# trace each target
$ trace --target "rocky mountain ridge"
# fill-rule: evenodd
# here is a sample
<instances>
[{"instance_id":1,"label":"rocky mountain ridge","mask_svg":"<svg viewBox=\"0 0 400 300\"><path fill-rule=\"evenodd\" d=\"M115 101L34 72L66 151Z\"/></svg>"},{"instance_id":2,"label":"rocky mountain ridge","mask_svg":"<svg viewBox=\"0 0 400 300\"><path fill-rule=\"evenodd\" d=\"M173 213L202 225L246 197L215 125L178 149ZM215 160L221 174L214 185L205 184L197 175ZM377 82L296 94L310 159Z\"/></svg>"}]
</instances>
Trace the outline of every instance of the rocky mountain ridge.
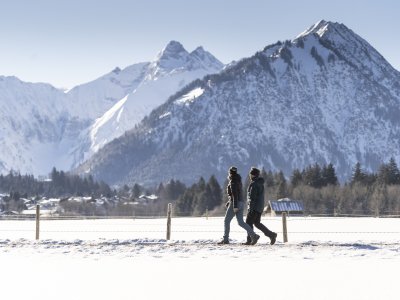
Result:
<instances>
[{"instance_id":1,"label":"rocky mountain ridge","mask_svg":"<svg viewBox=\"0 0 400 300\"><path fill-rule=\"evenodd\" d=\"M237 165L242 173L254 166L275 170L283 170L288 177L294 169L317 163L333 163L340 178L348 178L357 160L369 170L375 170L380 163L392 157L400 161L400 74L368 43L343 24L320 21L293 39L268 46L254 55L231 65L218 74L206 76L203 80L197 80L171 97L168 102L157 108L133 130L110 143L79 168L79 172L91 173L97 178L115 184L138 182L146 184L153 184L173 178L188 182L194 182L201 176L207 177L212 174L223 180L230 165Z\"/></svg>"}]
</instances>

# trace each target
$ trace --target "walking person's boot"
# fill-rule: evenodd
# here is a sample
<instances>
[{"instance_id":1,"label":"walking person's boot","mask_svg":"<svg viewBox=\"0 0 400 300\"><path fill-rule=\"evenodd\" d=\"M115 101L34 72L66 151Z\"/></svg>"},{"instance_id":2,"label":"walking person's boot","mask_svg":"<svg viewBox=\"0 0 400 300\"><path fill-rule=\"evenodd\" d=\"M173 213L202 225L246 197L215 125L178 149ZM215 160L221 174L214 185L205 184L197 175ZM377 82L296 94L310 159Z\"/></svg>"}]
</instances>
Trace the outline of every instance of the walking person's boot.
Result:
<instances>
[{"instance_id":1,"label":"walking person's boot","mask_svg":"<svg viewBox=\"0 0 400 300\"><path fill-rule=\"evenodd\" d=\"M255 245L258 241L260 237L259 235L255 234L253 234L255 235L251 237L251 245Z\"/></svg>"},{"instance_id":2,"label":"walking person's boot","mask_svg":"<svg viewBox=\"0 0 400 300\"><path fill-rule=\"evenodd\" d=\"M266 236L270 238L270 244L273 245L275 244L277 236L277 233L271 231L267 228L265 228L264 233Z\"/></svg>"},{"instance_id":3,"label":"walking person's boot","mask_svg":"<svg viewBox=\"0 0 400 300\"><path fill-rule=\"evenodd\" d=\"M270 244L273 245L275 244L277 236L277 233L273 232L272 233L270 237Z\"/></svg>"},{"instance_id":4,"label":"walking person's boot","mask_svg":"<svg viewBox=\"0 0 400 300\"><path fill-rule=\"evenodd\" d=\"M251 237L249 236L247 236L247 241L241 244L244 245L251 245Z\"/></svg>"},{"instance_id":5,"label":"walking person's boot","mask_svg":"<svg viewBox=\"0 0 400 300\"><path fill-rule=\"evenodd\" d=\"M219 245L229 244L229 242L230 244L229 239L227 239L223 238L220 242L216 243Z\"/></svg>"}]
</instances>

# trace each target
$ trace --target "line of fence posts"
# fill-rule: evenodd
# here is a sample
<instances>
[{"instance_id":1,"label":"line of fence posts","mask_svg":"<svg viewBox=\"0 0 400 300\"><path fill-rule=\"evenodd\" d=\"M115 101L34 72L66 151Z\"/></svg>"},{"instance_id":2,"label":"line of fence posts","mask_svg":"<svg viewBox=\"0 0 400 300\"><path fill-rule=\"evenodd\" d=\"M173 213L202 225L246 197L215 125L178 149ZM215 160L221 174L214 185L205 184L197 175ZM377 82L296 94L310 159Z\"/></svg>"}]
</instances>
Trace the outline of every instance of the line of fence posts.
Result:
<instances>
[{"instance_id":1,"label":"line of fence posts","mask_svg":"<svg viewBox=\"0 0 400 300\"><path fill-rule=\"evenodd\" d=\"M166 239L169 240L171 239L171 228L172 208L172 203L168 203L167 214L167 226ZM40 235L40 206L38 203L36 206L36 226L35 239L39 241ZM283 211L282 216L283 236L283 241L284 243L288 242L287 223L287 213ZM206 218L208 221L208 210L207 208L206 214Z\"/></svg>"},{"instance_id":2,"label":"line of fence posts","mask_svg":"<svg viewBox=\"0 0 400 300\"><path fill-rule=\"evenodd\" d=\"M167 215L167 230L166 239L169 240L170 240L171 236L171 222L172 204L170 203L168 204ZM283 212L282 215L283 236L283 242L286 243L288 242L287 221L287 212ZM208 221L208 207L206 210L206 218Z\"/></svg>"}]
</instances>

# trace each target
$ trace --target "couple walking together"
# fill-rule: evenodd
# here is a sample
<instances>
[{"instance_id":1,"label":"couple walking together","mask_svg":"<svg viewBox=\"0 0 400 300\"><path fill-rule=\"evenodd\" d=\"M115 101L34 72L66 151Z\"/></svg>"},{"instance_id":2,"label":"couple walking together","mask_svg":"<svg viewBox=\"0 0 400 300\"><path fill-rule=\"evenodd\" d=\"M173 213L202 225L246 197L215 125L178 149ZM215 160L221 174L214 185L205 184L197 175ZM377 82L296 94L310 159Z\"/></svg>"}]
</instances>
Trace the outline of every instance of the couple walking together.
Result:
<instances>
[{"instance_id":1,"label":"couple walking together","mask_svg":"<svg viewBox=\"0 0 400 300\"><path fill-rule=\"evenodd\" d=\"M222 240L217 244L229 244L230 223L235 215L239 226L240 226L247 231L247 241L243 244L248 245L252 245L256 244L260 236L255 233L253 229L253 225L270 238L270 244L272 245L276 242L277 233L271 231L261 223L261 217L264 207L264 179L260 175L260 170L254 167L250 170L249 174L251 181L247 191L248 211L245 223L243 219L243 214L245 203L242 197L242 184L241 177L237 172L237 168L232 166L229 170L227 193L230 200L226 203L227 209L224 221L224 235Z\"/></svg>"}]
</instances>

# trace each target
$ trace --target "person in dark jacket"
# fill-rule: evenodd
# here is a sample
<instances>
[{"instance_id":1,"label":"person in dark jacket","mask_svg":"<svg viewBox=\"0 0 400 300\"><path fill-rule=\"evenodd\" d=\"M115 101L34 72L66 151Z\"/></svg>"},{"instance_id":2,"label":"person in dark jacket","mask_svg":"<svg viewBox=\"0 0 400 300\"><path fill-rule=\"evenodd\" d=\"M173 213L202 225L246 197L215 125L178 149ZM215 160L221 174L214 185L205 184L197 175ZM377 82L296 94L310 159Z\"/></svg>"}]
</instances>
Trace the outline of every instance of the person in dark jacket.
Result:
<instances>
[{"instance_id":1,"label":"person in dark jacket","mask_svg":"<svg viewBox=\"0 0 400 300\"><path fill-rule=\"evenodd\" d=\"M253 225L260 230L267 236L270 238L270 244L273 245L276 241L277 233L270 231L266 226L261 223L261 215L264 209L264 179L260 175L260 170L254 167L252 167L249 174L251 181L247 191L248 211L246 219L246 223L253 229ZM251 238L249 235L245 244L250 245L251 243Z\"/></svg>"},{"instance_id":2,"label":"person in dark jacket","mask_svg":"<svg viewBox=\"0 0 400 300\"><path fill-rule=\"evenodd\" d=\"M253 245L256 244L260 236L256 234L250 226L244 222L243 217L244 206L244 202L242 198L242 185L241 176L237 172L237 168L232 166L229 170L227 193L230 200L226 203L227 209L224 221L224 235L222 240L217 244L229 244L230 223L234 216L236 216L237 221L240 226L247 231L248 234L249 244Z\"/></svg>"}]
</instances>

